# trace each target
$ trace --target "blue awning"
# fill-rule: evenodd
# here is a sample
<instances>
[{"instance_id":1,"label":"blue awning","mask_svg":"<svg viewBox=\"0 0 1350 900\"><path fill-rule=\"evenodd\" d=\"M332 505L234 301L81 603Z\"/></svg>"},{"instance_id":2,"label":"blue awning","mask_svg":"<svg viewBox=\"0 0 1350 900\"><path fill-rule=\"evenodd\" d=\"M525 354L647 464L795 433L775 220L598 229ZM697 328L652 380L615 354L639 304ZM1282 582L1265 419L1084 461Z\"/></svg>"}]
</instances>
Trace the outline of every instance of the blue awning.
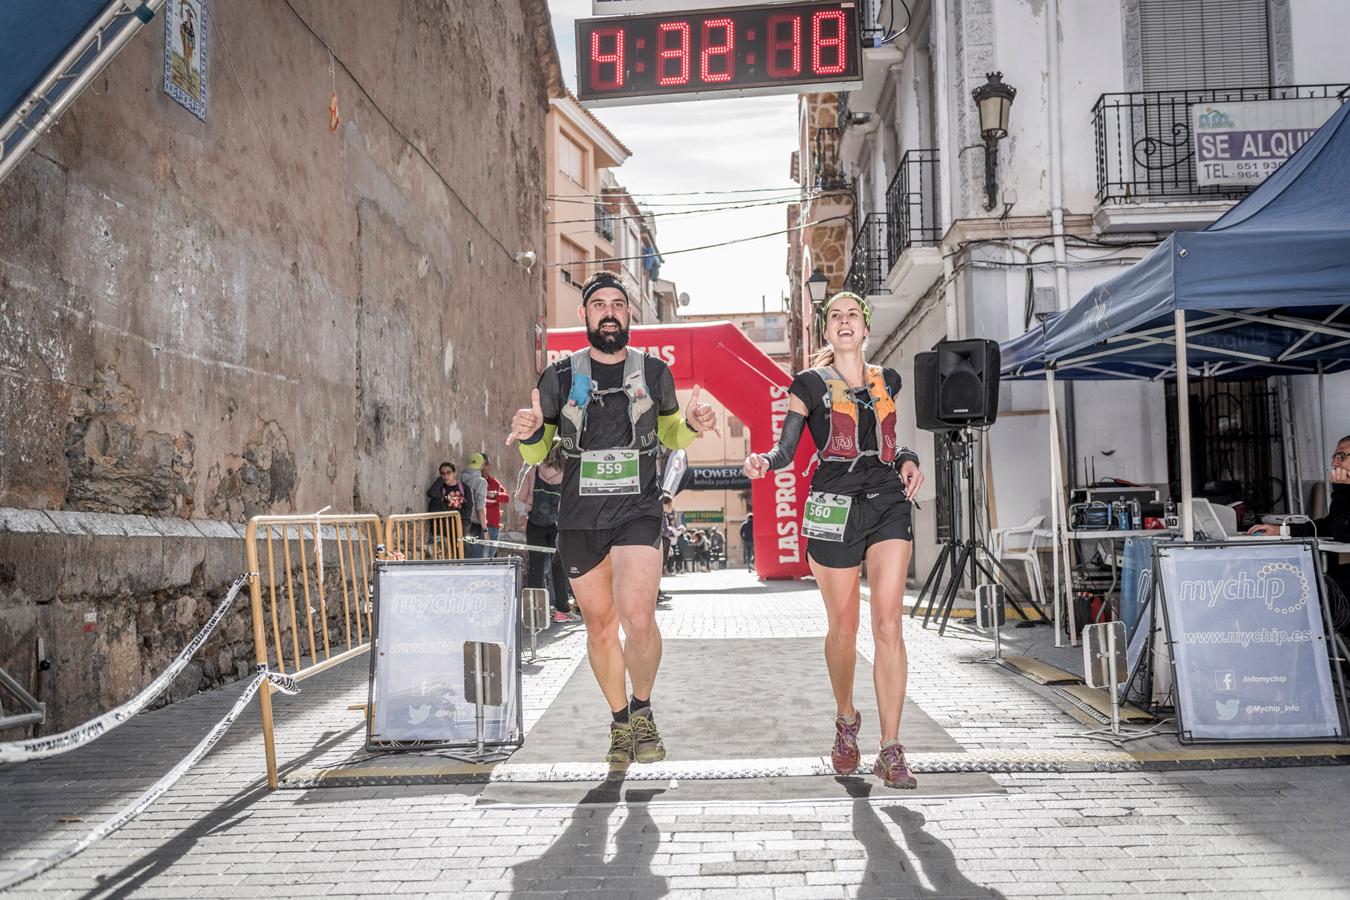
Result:
<instances>
[{"instance_id":1,"label":"blue awning","mask_svg":"<svg viewBox=\"0 0 1350 900\"><path fill-rule=\"evenodd\" d=\"M0 126L0 156L7 172L20 157L13 156L22 141L32 133L42 133L49 123L47 116L78 96L78 78L103 68L119 48L118 37L127 38L152 17L163 0L132 4L114 0L3 0L0 4ZM64 66L59 66L68 52L74 55ZM50 81L48 75L59 75Z\"/></svg>"},{"instance_id":2,"label":"blue awning","mask_svg":"<svg viewBox=\"0 0 1350 900\"><path fill-rule=\"evenodd\" d=\"M1176 233L1127 271L1093 289L1070 309L1002 347L1004 377L1032 377L1052 364L1058 377L1091 379L1175 377L1174 312L1187 311L1187 367L1197 376L1244 378L1350 369L1350 104L1345 103L1292 158L1252 193L1204 231Z\"/></svg>"}]
</instances>

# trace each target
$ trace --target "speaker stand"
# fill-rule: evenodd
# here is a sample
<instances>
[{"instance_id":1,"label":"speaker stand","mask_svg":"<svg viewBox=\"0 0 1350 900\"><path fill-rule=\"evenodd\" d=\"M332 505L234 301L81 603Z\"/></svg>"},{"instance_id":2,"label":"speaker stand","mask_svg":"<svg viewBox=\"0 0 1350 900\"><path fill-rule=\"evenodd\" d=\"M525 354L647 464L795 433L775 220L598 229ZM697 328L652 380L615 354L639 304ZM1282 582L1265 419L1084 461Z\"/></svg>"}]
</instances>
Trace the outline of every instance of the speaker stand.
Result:
<instances>
[{"instance_id":1,"label":"speaker stand","mask_svg":"<svg viewBox=\"0 0 1350 900\"><path fill-rule=\"evenodd\" d=\"M944 635L961 584L968 574L972 589L979 584L979 575L983 574L990 582L1001 582L1038 613L1040 620L1031 620L1019 600L1009 596L1007 601L1027 624L1045 624L1047 620L1044 611L1031 595L1013 578L1012 574L979 537L977 532L974 478L973 441L967 428L947 433L948 457L952 464L948 487L953 513L957 512L960 496L959 485L963 477L969 482L964 536L950 539L945 546L916 603L915 612L924 598L924 593L932 587L923 624L925 629L935 611L934 605L946 566L950 561L952 574L935 609L939 618L939 636ZM959 526L954 525L953 532L961 531Z\"/></svg>"}]
</instances>

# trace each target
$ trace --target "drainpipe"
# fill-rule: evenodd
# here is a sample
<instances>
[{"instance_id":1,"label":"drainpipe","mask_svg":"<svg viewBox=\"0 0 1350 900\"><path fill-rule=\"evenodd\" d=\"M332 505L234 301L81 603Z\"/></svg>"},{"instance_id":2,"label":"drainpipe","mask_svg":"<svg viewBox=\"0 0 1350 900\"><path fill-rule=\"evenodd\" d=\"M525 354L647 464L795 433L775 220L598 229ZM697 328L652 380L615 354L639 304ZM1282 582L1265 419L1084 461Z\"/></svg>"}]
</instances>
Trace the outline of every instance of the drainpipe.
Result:
<instances>
[{"instance_id":1,"label":"drainpipe","mask_svg":"<svg viewBox=\"0 0 1350 900\"><path fill-rule=\"evenodd\" d=\"M951 190L953 186L954 156L952 148L958 144L951 140L950 91L948 73L948 0L932 0L932 22L930 42L933 48L937 141L941 184L939 192L939 212L944 241L939 245L943 253L944 301L947 338L954 339L960 336L954 276L954 262L945 243L945 236L952 226Z\"/></svg>"},{"instance_id":2,"label":"drainpipe","mask_svg":"<svg viewBox=\"0 0 1350 900\"><path fill-rule=\"evenodd\" d=\"M1045 11L1046 18L1048 145L1052 243L1055 263L1055 281L1057 308L1062 311L1068 309L1071 301L1069 293L1064 216L1061 111L1062 107L1060 73L1059 19L1059 0L1047 0ZM1067 467L1069 486L1077 484L1076 460L1077 456L1074 387L1070 380L1064 383Z\"/></svg>"}]
</instances>

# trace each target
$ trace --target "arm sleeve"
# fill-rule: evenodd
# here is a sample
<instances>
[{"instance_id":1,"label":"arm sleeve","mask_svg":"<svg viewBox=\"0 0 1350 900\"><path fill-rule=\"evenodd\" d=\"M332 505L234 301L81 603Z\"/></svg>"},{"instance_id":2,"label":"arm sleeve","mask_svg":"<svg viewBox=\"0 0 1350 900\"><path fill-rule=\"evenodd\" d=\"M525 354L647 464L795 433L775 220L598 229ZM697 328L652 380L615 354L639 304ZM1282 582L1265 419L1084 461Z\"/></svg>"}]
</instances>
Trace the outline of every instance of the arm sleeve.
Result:
<instances>
[{"instance_id":1,"label":"arm sleeve","mask_svg":"<svg viewBox=\"0 0 1350 900\"><path fill-rule=\"evenodd\" d=\"M793 460L805 426L806 419L800 413L789 411L786 416L778 442L767 455L769 462L770 468L777 470L789 465Z\"/></svg>"},{"instance_id":2,"label":"arm sleeve","mask_svg":"<svg viewBox=\"0 0 1350 900\"><path fill-rule=\"evenodd\" d=\"M556 424L549 424L545 423L537 434L534 440L519 442L519 448L523 461L534 466L543 461L547 456L556 435L557 428Z\"/></svg>"},{"instance_id":3,"label":"arm sleeve","mask_svg":"<svg viewBox=\"0 0 1350 900\"><path fill-rule=\"evenodd\" d=\"M482 510L486 508L486 500L487 486L486 479L479 477L472 482L473 502L475 510Z\"/></svg>"},{"instance_id":4,"label":"arm sleeve","mask_svg":"<svg viewBox=\"0 0 1350 900\"><path fill-rule=\"evenodd\" d=\"M680 410L673 377L668 367L662 366L659 380L658 433L661 443L673 450L683 449L691 445L699 436L697 432L687 426Z\"/></svg>"}]
</instances>

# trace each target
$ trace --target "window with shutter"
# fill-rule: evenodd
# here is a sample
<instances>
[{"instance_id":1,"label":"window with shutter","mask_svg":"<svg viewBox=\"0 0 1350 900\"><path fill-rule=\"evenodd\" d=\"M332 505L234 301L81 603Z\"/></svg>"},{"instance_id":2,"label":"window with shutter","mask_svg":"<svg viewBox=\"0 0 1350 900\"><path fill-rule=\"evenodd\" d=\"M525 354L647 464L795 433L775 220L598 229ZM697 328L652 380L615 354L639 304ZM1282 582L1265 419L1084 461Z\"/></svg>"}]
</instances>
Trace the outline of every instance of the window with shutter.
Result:
<instances>
[{"instance_id":1,"label":"window with shutter","mask_svg":"<svg viewBox=\"0 0 1350 900\"><path fill-rule=\"evenodd\" d=\"M1214 89L1267 86L1271 83L1271 65L1267 0L1139 0L1143 90L1161 91L1209 88Z\"/></svg>"}]
</instances>

